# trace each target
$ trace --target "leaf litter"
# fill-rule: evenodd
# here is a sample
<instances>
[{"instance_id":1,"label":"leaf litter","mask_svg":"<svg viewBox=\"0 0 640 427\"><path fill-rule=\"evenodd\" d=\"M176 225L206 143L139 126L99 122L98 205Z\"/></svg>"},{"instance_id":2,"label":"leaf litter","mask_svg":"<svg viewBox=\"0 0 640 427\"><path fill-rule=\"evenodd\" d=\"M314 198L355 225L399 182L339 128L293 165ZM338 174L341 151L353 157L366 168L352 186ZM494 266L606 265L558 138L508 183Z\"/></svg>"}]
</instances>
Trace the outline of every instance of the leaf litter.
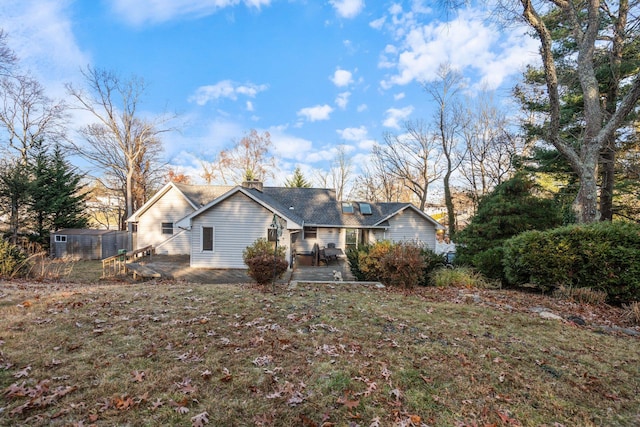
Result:
<instances>
[{"instance_id":1,"label":"leaf litter","mask_svg":"<svg viewBox=\"0 0 640 427\"><path fill-rule=\"evenodd\" d=\"M172 282L134 284L104 283L94 285L10 282L3 285L1 322L8 327L0 336L0 382L4 399L0 411L0 425L59 425L114 424L145 425L150 420L158 424L189 425L370 425L419 426L428 425L624 425L638 421L638 339L563 322L540 319L528 308L540 305L563 315L577 314L593 323L615 325L617 317L606 318L606 309L565 303L535 295L518 295L503 291L474 290L482 304L470 304L459 289L419 289L413 292L398 292L359 285L331 286L307 284L269 294L254 286L197 285Z\"/></svg>"}]
</instances>

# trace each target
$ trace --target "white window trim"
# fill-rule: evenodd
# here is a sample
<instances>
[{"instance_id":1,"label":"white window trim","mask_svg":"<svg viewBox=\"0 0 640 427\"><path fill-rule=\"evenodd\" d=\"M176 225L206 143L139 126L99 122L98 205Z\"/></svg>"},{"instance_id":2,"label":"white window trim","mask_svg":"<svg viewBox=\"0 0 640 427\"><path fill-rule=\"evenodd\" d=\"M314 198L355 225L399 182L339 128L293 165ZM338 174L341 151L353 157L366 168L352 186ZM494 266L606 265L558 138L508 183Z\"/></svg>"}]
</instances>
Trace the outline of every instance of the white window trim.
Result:
<instances>
[{"instance_id":1,"label":"white window trim","mask_svg":"<svg viewBox=\"0 0 640 427\"><path fill-rule=\"evenodd\" d=\"M215 225L210 225L204 224L200 226L200 236L199 249L201 253L215 253L216 244L215 240ZM212 250L204 250L203 247L204 241L203 236L204 232L204 228L211 228L212 230Z\"/></svg>"},{"instance_id":2,"label":"white window trim","mask_svg":"<svg viewBox=\"0 0 640 427\"><path fill-rule=\"evenodd\" d=\"M67 236L65 235L55 235L55 239L54 239L56 243L62 243L67 242Z\"/></svg>"}]
</instances>

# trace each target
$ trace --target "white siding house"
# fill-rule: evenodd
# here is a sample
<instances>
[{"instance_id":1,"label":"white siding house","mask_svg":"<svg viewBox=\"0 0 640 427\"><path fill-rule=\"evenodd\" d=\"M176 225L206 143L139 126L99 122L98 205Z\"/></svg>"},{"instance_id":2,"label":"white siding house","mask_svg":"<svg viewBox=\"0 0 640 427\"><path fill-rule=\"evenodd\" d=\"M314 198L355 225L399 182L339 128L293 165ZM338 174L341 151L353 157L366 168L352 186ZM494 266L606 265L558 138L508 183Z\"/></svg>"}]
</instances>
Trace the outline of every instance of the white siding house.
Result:
<instances>
[{"instance_id":1,"label":"white siding house","mask_svg":"<svg viewBox=\"0 0 640 427\"><path fill-rule=\"evenodd\" d=\"M388 226L386 230L378 230L374 232L376 240L407 241L413 241L425 246L432 250L435 248L435 240L436 226L433 224L424 220L424 215L411 208L406 208L388 219Z\"/></svg>"},{"instance_id":2,"label":"white siding house","mask_svg":"<svg viewBox=\"0 0 640 427\"><path fill-rule=\"evenodd\" d=\"M188 231L177 228L175 224L178 220L195 211L194 207L176 187L168 187L159 197L155 196L135 214L137 219L136 248L141 248L152 244L158 253L174 255L190 253L190 237Z\"/></svg>"},{"instance_id":3,"label":"white siding house","mask_svg":"<svg viewBox=\"0 0 640 427\"><path fill-rule=\"evenodd\" d=\"M273 212L268 210L242 193L236 193L229 198L192 218L191 227L191 259L190 266L195 267L218 268L246 268L242 256L244 250L260 238L267 238L268 230L273 218ZM213 244L209 247L204 248L203 232L205 228L212 228Z\"/></svg>"},{"instance_id":4,"label":"white siding house","mask_svg":"<svg viewBox=\"0 0 640 427\"><path fill-rule=\"evenodd\" d=\"M168 183L128 220L137 226L137 240L134 250L152 244L158 253L190 255L190 266L200 268L246 268L242 258L243 250L260 238L268 238L270 228L276 220L282 232L277 245L286 246L286 259L292 263L292 248L299 256L332 244L344 250L365 243L372 243L378 240L405 241L417 241L432 249L435 247L435 232L441 225L409 203L340 202L332 189L265 187L254 180L235 187L203 186Z\"/></svg>"}]
</instances>

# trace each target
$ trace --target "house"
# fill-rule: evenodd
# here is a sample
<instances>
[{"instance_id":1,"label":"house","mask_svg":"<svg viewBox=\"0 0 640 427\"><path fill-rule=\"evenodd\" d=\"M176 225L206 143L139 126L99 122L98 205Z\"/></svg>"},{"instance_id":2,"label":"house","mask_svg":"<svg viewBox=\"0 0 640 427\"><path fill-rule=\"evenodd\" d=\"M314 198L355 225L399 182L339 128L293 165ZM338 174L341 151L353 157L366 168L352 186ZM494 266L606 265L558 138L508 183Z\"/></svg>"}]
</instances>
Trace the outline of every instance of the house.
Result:
<instances>
[{"instance_id":1,"label":"house","mask_svg":"<svg viewBox=\"0 0 640 427\"><path fill-rule=\"evenodd\" d=\"M251 181L235 187L223 186L191 185L171 182L167 184L127 220L134 231L134 249L150 245L155 247L156 253L190 255L190 267L221 268L246 268L242 258L243 250L259 238L268 238L287 248L287 258L292 264L296 254L310 253L316 244L321 247L331 244L343 249L380 240L403 241L417 241L433 249L435 245L435 231L443 226L409 203L379 203L338 201L334 191L329 189L305 188L268 187L257 181Z\"/></svg>"},{"instance_id":2,"label":"house","mask_svg":"<svg viewBox=\"0 0 640 427\"><path fill-rule=\"evenodd\" d=\"M67 258L89 260L100 260L118 254L118 250L129 250L129 236L127 232L123 231L96 229L61 229L50 234L50 255L55 258Z\"/></svg>"}]
</instances>

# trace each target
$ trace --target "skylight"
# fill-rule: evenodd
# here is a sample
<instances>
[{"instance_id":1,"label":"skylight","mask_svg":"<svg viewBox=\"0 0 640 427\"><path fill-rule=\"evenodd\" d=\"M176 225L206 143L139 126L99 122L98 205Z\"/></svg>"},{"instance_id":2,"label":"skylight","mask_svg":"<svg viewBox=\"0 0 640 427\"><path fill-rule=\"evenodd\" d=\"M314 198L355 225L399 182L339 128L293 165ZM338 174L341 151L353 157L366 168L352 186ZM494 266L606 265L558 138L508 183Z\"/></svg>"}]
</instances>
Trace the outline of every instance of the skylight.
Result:
<instances>
[{"instance_id":1,"label":"skylight","mask_svg":"<svg viewBox=\"0 0 640 427\"><path fill-rule=\"evenodd\" d=\"M342 212L345 214L353 214L354 212L354 208L352 204L348 202L343 202L342 205Z\"/></svg>"},{"instance_id":2,"label":"skylight","mask_svg":"<svg viewBox=\"0 0 640 427\"><path fill-rule=\"evenodd\" d=\"M366 215L370 215L372 214L371 205L368 203L360 203L359 205L361 214Z\"/></svg>"}]
</instances>

